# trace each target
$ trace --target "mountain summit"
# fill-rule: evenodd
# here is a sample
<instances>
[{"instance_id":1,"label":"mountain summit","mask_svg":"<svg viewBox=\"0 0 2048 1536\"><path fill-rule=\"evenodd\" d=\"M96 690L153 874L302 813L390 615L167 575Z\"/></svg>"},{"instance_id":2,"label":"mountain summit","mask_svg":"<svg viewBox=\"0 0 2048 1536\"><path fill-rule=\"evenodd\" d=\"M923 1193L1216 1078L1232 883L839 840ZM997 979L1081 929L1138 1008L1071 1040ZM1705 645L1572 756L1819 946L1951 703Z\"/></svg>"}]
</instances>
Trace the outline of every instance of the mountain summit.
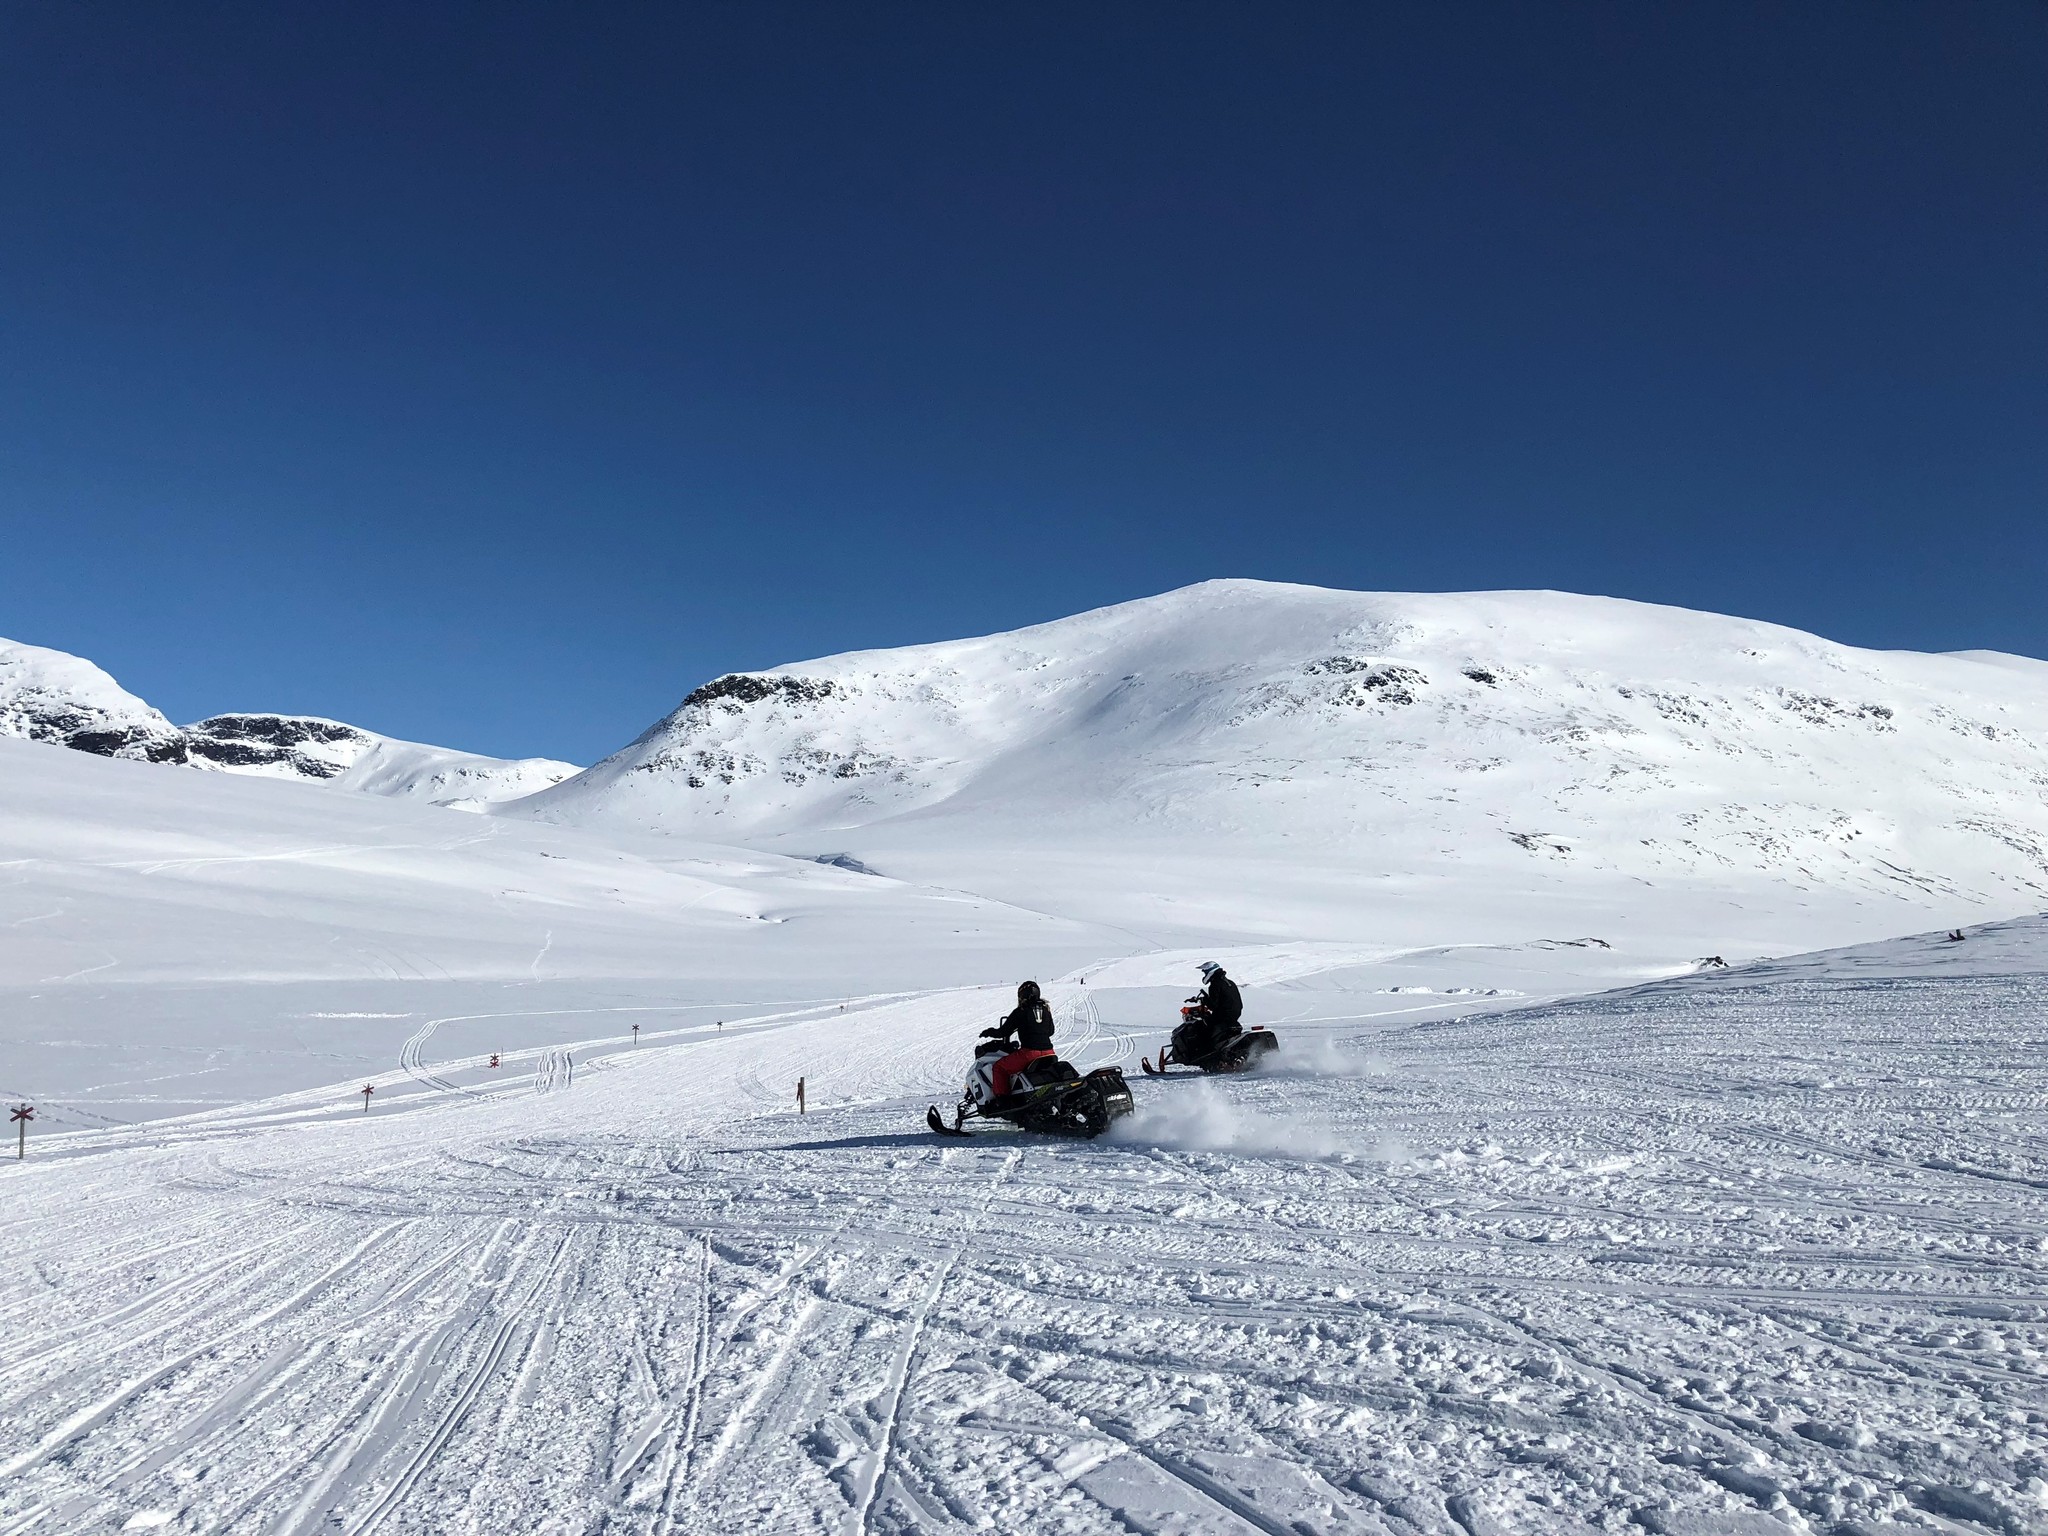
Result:
<instances>
[{"instance_id":1,"label":"mountain summit","mask_svg":"<svg viewBox=\"0 0 2048 1536\"><path fill-rule=\"evenodd\" d=\"M1776 625L1630 601L1547 592L1376 594L1225 579L992 637L825 658L711 680L619 754L504 810L566 823L646 828L856 860L881 872L1031 902L1036 896L1157 931L1383 932L1419 890L1452 881L1479 907L1546 905L1561 929L1578 903L1624 918L1627 892L1653 886L1751 914L1762 947L1772 912L1887 906L2017 912L2048 898L2048 665L2013 657L1864 651Z\"/></svg>"}]
</instances>

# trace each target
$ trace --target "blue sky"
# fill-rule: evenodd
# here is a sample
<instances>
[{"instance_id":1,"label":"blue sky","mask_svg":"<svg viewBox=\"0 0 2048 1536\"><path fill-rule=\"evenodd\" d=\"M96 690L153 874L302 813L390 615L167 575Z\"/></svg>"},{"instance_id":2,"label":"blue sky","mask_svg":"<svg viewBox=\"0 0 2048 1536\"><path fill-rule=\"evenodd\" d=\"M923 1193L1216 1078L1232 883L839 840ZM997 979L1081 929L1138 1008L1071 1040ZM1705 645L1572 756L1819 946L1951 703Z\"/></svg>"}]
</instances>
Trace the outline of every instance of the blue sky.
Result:
<instances>
[{"instance_id":1,"label":"blue sky","mask_svg":"<svg viewBox=\"0 0 2048 1536\"><path fill-rule=\"evenodd\" d=\"M1224 574L1372 589L1574 588L1769 618L1865 645L2048 652L2048 10L2032 3L1258 4L134 5L17 2L0 19L0 634L87 654L179 720L231 708L305 711L473 750L594 759L722 670L1003 629Z\"/></svg>"}]
</instances>

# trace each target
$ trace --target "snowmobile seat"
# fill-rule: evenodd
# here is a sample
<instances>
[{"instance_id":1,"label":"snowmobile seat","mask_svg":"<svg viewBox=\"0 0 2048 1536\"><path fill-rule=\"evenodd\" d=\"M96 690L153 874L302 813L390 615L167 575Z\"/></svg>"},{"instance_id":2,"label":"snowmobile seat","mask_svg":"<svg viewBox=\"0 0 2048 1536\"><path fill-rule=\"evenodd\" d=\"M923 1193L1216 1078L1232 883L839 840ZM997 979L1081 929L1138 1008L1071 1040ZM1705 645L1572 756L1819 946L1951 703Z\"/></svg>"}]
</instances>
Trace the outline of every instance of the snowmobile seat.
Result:
<instances>
[{"instance_id":1,"label":"snowmobile seat","mask_svg":"<svg viewBox=\"0 0 2048 1536\"><path fill-rule=\"evenodd\" d=\"M1057 1083L1079 1081L1080 1074L1071 1064L1059 1058L1055 1057L1030 1064L1023 1073L1033 1086L1042 1087Z\"/></svg>"}]
</instances>

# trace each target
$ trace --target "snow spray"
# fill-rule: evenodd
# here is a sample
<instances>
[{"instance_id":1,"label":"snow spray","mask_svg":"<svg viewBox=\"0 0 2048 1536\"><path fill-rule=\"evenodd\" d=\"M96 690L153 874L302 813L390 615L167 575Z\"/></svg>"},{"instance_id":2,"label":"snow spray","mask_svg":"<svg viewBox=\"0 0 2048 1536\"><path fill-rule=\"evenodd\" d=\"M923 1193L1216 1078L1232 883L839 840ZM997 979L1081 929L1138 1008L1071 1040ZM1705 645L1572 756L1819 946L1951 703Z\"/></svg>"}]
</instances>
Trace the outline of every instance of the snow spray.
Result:
<instances>
[{"instance_id":1,"label":"snow spray","mask_svg":"<svg viewBox=\"0 0 2048 1536\"><path fill-rule=\"evenodd\" d=\"M1207 1151L1314 1159L1361 1155L1362 1149L1346 1145L1331 1127L1305 1118L1269 1116L1239 1104L1214 1083L1196 1080L1169 1093L1150 1096L1134 1114L1115 1123L1109 1135L1112 1140L1176 1150Z\"/></svg>"}]
</instances>

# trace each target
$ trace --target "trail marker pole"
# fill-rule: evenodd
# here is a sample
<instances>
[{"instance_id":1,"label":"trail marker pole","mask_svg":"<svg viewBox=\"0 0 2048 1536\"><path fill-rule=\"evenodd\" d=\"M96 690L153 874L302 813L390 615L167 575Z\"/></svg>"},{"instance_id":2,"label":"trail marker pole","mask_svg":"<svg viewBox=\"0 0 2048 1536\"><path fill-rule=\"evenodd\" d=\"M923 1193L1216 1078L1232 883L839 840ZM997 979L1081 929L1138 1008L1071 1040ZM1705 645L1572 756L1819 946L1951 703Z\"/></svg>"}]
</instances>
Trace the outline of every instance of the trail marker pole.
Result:
<instances>
[{"instance_id":1,"label":"trail marker pole","mask_svg":"<svg viewBox=\"0 0 2048 1536\"><path fill-rule=\"evenodd\" d=\"M492 1053L488 1062L488 1067L494 1069L500 1066L500 1053Z\"/></svg>"},{"instance_id":2,"label":"trail marker pole","mask_svg":"<svg viewBox=\"0 0 2048 1536\"><path fill-rule=\"evenodd\" d=\"M641 1026L637 1022L632 1025L633 1046L637 1047Z\"/></svg>"},{"instance_id":3,"label":"trail marker pole","mask_svg":"<svg viewBox=\"0 0 2048 1536\"><path fill-rule=\"evenodd\" d=\"M34 1118L34 1111L31 1105L19 1104L13 1110L11 1120L18 1125L18 1141L17 1156L18 1160L25 1158L25 1135L27 1122Z\"/></svg>"},{"instance_id":4,"label":"trail marker pole","mask_svg":"<svg viewBox=\"0 0 2048 1536\"><path fill-rule=\"evenodd\" d=\"M796 1096L797 1100L797 1105L800 1115L806 1114L805 1093L805 1079L800 1077L797 1086Z\"/></svg>"},{"instance_id":5,"label":"trail marker pole","mask_svg":"<svg viewBox=\"0 0 2048 1536\"><path fill-rule=\"evenodd\" d=\"M369 1113L371 1097L374 1091L374 1085L366 1084L361 1091L364 1101L364 1113Z\"/></svg>"}]
</instances>

